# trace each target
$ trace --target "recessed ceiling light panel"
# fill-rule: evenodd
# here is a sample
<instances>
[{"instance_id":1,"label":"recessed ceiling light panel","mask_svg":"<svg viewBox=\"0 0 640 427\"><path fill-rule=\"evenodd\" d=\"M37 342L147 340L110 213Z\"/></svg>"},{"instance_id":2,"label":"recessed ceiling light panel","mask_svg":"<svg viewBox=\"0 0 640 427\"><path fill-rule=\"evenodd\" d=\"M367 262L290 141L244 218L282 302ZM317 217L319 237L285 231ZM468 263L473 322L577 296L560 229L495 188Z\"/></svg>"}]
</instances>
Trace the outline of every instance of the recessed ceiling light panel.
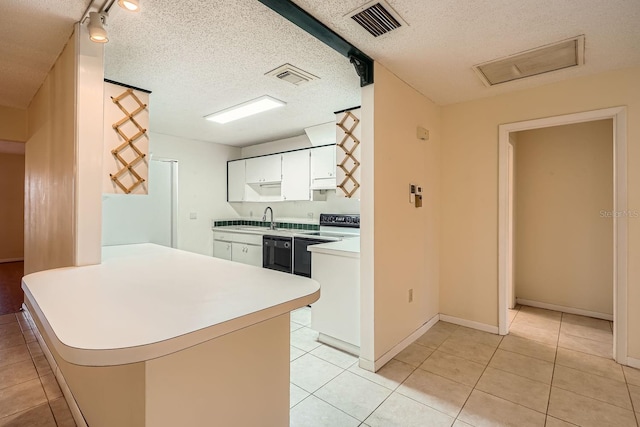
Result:
<instances>
[{"instance_id":1,"label":"recessed ceiling light panel","mask_svg":"<svg viewBox=\"0 0 640 427\"><path fill-rule=\"evenodd\" d=\"M218 123L223 124L247 117L276 108L281 107L286 105L286 103L269 96L262 96L262 97L237 105L215 113L205 116L205 119Z\"/></svg>"},{"instance_id":2,"label":"recessed ceiling light panel","mask_svg":"<svg viewBox=\"0 0 640 427\"><path fill-rule=\"evenodd\" d=\"M488 62L474 66L474 70L486 86L491 86L571 67L579 66L584 64L584 34L574 38L520 53L501 59Z\"/></svg>"}]
</instances>

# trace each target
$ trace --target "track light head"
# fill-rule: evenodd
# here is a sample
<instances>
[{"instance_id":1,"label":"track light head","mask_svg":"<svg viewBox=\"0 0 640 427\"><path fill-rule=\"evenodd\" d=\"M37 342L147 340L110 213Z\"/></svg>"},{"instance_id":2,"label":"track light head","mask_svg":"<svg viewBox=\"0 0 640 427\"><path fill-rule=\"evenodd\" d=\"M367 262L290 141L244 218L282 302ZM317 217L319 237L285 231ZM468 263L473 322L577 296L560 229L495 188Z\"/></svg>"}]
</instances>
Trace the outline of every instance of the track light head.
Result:
<instances>
[{"instance_id":1,"label":"track light head","mask_svg":"<svg viewBox=\"0 0 640 427\"><path fill-rule=\"evenodd\" d=\"M118 5L124 9L128 11L134 12L138 12L140 8L138 0L118 0Z\"/></svg>"},{"instance_id":2,"label":"track light head","mask_svg":"<svg viewBox=\"0 0 640 427\"><path fill-rule=\"evenodd\" d=\"M98 12L89 12L89 19L88 28L91 41L98 43L108 43L108 35L106 30L104 26L106 23L106 14Z\"/></svg>"}]
</instances>

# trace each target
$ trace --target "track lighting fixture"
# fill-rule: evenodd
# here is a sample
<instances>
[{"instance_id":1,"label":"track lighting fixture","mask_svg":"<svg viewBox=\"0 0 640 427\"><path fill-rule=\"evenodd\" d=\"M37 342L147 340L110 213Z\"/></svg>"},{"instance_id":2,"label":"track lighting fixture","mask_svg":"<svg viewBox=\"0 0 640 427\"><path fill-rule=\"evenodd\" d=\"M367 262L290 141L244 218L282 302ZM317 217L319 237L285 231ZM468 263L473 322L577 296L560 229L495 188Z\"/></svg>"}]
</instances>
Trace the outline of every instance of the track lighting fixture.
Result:
<instances>
[{"instance_id":1,"label":"track lighting fixture","mask_svg":"<svg viewBox=\"0 0 640 427\"><path fill-rule=\"evenodd\" d=\"M89 19L88 28L91 41L99 43L108 43L108 37L107 32L104 26L106 23L106 13L94 12L89 12Z\"/></svg>"},{"instance_id":2,"label":"track lighting fixture","mask_svg":"<svg viewBox=\"0 0 640 427\"><path fill-rule=\"evenodd\" d=\"M137 0L118 0L118 5L124 9L128 11L136 12L140 10L139 1Z\"/></svg>"},{"instance_id":3,"label":"track lighting fixture","mask_svg":"<svg viewBox=\"0 0 640 427\"><path fill-rule=\"evenodd\" d=\"M97 0L91 0L90 3L79 22L82 23L88 22L87 26L89 31L90 40L97 43L108 43L108 36L107 31L105 28L106 20L109 15L110 10L116 0L102 0L102 7L95 5ZM140 8L139 0L117 0L118 5L124 9L131 12L137 12ZM91 9L99 11L90 12Z\"/></svg>"}]
</instances>

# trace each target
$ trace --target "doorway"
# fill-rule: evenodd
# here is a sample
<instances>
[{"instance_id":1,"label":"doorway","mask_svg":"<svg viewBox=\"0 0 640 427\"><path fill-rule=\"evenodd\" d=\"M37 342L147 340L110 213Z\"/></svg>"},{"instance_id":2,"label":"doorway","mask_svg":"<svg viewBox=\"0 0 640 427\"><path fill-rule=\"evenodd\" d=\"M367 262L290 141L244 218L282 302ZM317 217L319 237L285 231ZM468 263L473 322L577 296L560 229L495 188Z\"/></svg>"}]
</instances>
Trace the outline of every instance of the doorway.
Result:
<instances>
[{"instance_id":1,"label":"doorway","mask_svg":"<svg viewBox=\"0 0 640 427\"><path fill-rule=\"evenodd\" d=\"M506 335L509 329L508 309L513 299L512 293L513 285L513 214L513 162L512 147L510 138L514 132L607 119L613 119L613 212L627 212L626 151L626 106L606 109L507 124L499 126L499 273L498 277L499 285L498 305L499 331L500 335ZM627 324L626 302L627 298L626 268L627 264L627 222L624 216L613 215L613 313L614 327L613 352L614 358L618 363L627 364L627 342L626 338Z\"/></svg>"}]
</instances>

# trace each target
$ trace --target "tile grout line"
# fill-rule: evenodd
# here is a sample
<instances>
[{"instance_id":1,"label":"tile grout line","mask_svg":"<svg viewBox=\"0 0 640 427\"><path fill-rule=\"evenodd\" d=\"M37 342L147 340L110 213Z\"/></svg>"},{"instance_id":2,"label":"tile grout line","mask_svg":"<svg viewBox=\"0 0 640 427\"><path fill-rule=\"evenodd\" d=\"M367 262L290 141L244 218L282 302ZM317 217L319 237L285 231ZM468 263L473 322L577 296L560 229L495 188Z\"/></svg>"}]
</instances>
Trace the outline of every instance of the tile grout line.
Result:
<instances>
[{"instance_id":1,"label":"tile grout line","mask_svg":"<svg viewBox=\"0 0 640 427\"><path fill-rule=\"evenodd\" d=\"M459 419L459 417L467 403L469 399L475 390L482 391L477 389L477 385L489 366L489 365L495 356L495 354L497 351L505 336L501 336L500 340L493 353L491 357L487 362L482 372L476 381L471 391L465 400L457 414L455 418L454 417L454 422ZM461 422L465 422L464 420L460 420Z\"/></svg>"},{"instance_id":2,"label":"tile grout line","mask_svg":"<svg viewBox=\"0 0 640 427\"><path fill-rule=\"evenodd\" d=\"M635 405L633 399L631 395L631 391L629 385L630 385L627 379L627 375L623 367L622 372L623 370L623 375L625 379L627 390L631 404L631 409L636 421L636 425L640 427L640 419L638 419L638 415L636 411L640 411L640 408L635 409Z\"/></svg>"},{"instance_id":3,"label":"tile grout line","mask_svg":"<svg viewBox=\"0 0 640 427\"><path fill-rule=\"evenodd\" d=\"M412 367L413 369L406 378L393 389L392 389L390 394L368 415L362 423L366 422L367 419L395 393L397 393L406 398L435 411L443 414L452 418L455 424L456 417L451 417L450 415L428 405L418 401L397 391L400 387L403 384L419 369L421 365L433 355L444 342L451 337L451 335L459 328L455 328L453 332L434 349L430 347L421 344L416 341L415 343L423 347L433 350L431 354L419 365L415 367L412 365L402 361L398 359L393 358L391 359L405 364Z\"/></svg>"},{"instance_id":4,"label":"tile grout line","mask_svg":"<svg viewBox=\"0 0 640 427\"><path fill-rule=\"evenodd\" d=\"M37 378L46 400L46 402L42 403L26 408L22 410L6 416L1 418L7 418L21 412L29 411L35 408L46 405L48 406L55 423L58 427L58 423L55 417L53 411L50 405L50 401L45 390L44 385L41 380L42 376L38 370L32 353L28 346L24 333L32 330L31 328L23 329L22 325L18 316L19 313L13 313L20 328L22 332L20 332L24 342L24 345L27 349L29 355L29 359L26 359L3 366L10 366L18 363L22 363L28 360L30 361L36 373L37 377L15 384L11 387L30 381L36 380ZM12 348L19 346L9 347Z\"/></svg>"},{"instance_id":5,"label":"tile grout line","mask_svg":"<svg viewBox=\"0 0 640 427\"><path fill-rule=\"evenodd\" d=\"M547 421L549 417L549 410L551 399L551 394L553 387L553 383L557 362L558 353L560 336L560 332L562 325L562 320L564 316L564 313L561 313L559 331L555 350L553 366L551 379L550 383L549 392L547 403L547 407L545 413L545 426L547 425Z\"/></svg>"}]
</instances>

